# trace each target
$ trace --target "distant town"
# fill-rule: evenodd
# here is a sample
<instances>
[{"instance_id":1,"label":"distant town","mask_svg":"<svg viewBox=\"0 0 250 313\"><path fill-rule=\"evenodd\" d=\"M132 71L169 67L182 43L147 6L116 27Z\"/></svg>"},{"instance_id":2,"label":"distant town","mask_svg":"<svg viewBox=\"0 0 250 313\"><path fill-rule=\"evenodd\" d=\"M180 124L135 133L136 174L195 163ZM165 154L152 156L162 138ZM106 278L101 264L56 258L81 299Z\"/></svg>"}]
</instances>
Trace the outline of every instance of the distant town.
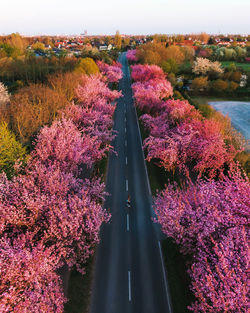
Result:
<instances>
[{"instance_id":1,"label":"distant town","mask_svg":"<svg viewBox=\"0 0 250 313\"><path fill-rule=\"evenodd\" d=\"M59 55L63 54L69 56L76 56L81 55L82 51L96 49L100 51L109 51L116 48L115 38L119 35L122 40L122 46L124 50L131 49L148 42L154 42L154 40L165 42L172 45L187 46L193 47L196 50L201 45L207 44L208 45L214 45L222 47L228 47L234 45L245 47L250 39L248 35L209 35L205 33L198 34L184 35L142 35L132 36L123 34L119 34L118 30L115 35L111 36L99 35L88 35L86 30L85 33L80 35L50 36L22 36L22 38L26 39L29 43L27 50L35 53L36 56L44 56L52 54ZM4 36L0 36L0 41L8 38L8 34ZM1 51L1 42L0 44L0 53Z\"/></svg>"}]
</instances>

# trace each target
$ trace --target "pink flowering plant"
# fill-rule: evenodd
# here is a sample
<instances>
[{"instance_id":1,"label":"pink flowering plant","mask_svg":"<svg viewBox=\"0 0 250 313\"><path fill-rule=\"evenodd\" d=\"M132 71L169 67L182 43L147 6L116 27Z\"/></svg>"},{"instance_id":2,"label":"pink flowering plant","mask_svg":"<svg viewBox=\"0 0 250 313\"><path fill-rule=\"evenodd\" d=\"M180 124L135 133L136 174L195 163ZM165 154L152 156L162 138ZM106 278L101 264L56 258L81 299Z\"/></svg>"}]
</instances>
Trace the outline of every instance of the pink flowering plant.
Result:
<instances>
[{"instance_id":1,"label":"pink flowering plant","mask_svg":"<svg viewBox=\"0 0 250 313\"><path fill-rule=\"evenodd\" d=\"M111 91L101 76L84 76L76 91L78 98L78 104L73 104L65 109L62 113L62 118L53 122L51 126L42 128L35 142L34 148L27 162L27 167L9 181L4 173L0 177L0 272L1 276L0 285L0 311L4 313L11 312L35 312L50 312L63 313L65 300L63 293L61 279L57 273L58 268L65 264L71 269L74 265L83 275L85 262L93 253L96 245L99 241L99 233L102 222L109 222L110 214L101 207L105 196L104 185L98 177L83 179L85 175L84 171L87 167L91 168L96 162L105 157L107 152L112 149L110 142L114 137L112 130L112 118L115 108L113 101L122 94L115 91Z\"/></svg>"},{"instance_id":2,"label":"pink flowering plant","mask_svg":"<svg viewBox=\"0 0 250 313\"><path fill-rule=\"evenodd\" d=\"M246 312L249 299L248 294L247 272L249 268L249 233L250 185L247 177L242 177L240 171L233 169L228 176L218 181L210 180L198 180L196 184L191 184L187 188L181 189L174 185L168 185L166 189L159 193L155 201L155 210L157 217L157 221L161 224L163 232L168 236L173 238L180 246L183 253L187 253L193 256L193 263L189 271L192 281L191 287L197 299L190 308L195 312Z\"/></svg>"},{"instance_id":3,"label":"pink flowering plant","mask_svg":"<svg viewBox=\"0 0 250 313\"><path fill-rule=\"evenodd\" d=\"M177 172L184 178L182 189L175 184L168 184L163 191L159 192L154 201L154 207L156 215L156 222L160 223L163 233L172 238L180 247L182 253L187 254L191 257L191 265L188 271L191 278L191 287L196 299L188 309L196 313L248 312L249 306L249 284L248 280L249 264L249 239L250 185L247 177L234 161L237 151L231 143L232 139L223 132L221 125L214 119L205 120L198 111L186 101L165 99L172 95L170 88L168 94L159 82L166 81L158 67L145 65L133 65L132 70L132 77L135 82L132 86L136 105L145 113L141 116L141 120L149 135L144 142L144 146L147 150L147 161L153 160L168 171Z\"/></svg>"},{"instance_id":4,"label":"pink flowering plant","mask_svg":"<svg viewBox=\"0 0 250 313\"><path fill-rule=\"evenodd\" d=\"M128 50L126 54L126 56L128 60L128 61L132 63L132 62L136 62L138 61L138 57L136 55L136 49L132 50Z\"/></svg>"},{"instance_id":5,"label":"pink flowering plant","mask_svg":"<svg viewBox=\"0 0 250 313\"><path fill-rule=\"evenodd\" d=\"M121 64L117 62L111 65L109 65L101 61L98 61L97 64L102 74L106 77L108 82L111 83L116 83L121 79L123 75L122 73Z\"/></svg>"}]
</instances>

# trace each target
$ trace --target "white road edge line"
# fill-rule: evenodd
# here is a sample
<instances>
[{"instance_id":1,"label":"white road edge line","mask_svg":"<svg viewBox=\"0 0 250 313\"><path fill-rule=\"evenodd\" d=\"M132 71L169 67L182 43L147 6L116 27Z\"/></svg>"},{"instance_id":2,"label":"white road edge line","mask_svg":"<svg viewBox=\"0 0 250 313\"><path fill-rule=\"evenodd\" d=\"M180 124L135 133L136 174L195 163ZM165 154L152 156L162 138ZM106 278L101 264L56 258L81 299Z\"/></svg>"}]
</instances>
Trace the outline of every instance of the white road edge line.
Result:
<instances>
[{"instance_id":1,"label":"white road edge line","mask_svg":"<svg viewBox=\"0 0 250 313\"><path fill-rule=\"evenodd\" d=\"M127 128L125 126L125 134L127 132Z\"/></svg>"},{"instance_id":2,"label":"white road edge line","mask_svg":"<svg viewBox=\"0 0 250 313\"><path fill-rule=\"evenodd\" d=\"M169 292L167 283L166 272L165 270L163 258L161 245L160 241L158 241L158 245L159 247L161 260L163 273L164 281L164 282L166 293L167 300L169 312L171 313L172 311L171 304L170 306Z\"/></svg>"},{"instance_id":3,"label":"white road edge line","mask_svg":"<svg viewBox=\"0 0 250 313\"><path fill-rule=\"evenodd\" d=\"M129 214L127 214L127 231L131 230L130 229L129 224Z\"/></svg>"},{"instance_id":4,"label":"white road edge line","mask_svg":"<svg viewBox=\"0 0 250 313\"><path fill-rule=\"evenodd\" d=\"M128 164L128 160L126 156L125 162L126 160L126 166Z\"/></svg>"},{"instance_id":5,"label":"white road edge line","mask_svg":"<svg viewBox=\"0 0 250 313\"><path fill-rule=\"evenodd\" d=\"M132 272L128 271L128 294L129 302L131 302L131 273Z\"/></svg>"},{"instance_id":6,"label":"white road edge line","mask_svg":"<svg viewBox=\"0 0 250 313\"><path fill-rule=\"evenodd\" d=\"M128 179L126 179L126 191L128 191Z\"/></svg>"}]
</instances>

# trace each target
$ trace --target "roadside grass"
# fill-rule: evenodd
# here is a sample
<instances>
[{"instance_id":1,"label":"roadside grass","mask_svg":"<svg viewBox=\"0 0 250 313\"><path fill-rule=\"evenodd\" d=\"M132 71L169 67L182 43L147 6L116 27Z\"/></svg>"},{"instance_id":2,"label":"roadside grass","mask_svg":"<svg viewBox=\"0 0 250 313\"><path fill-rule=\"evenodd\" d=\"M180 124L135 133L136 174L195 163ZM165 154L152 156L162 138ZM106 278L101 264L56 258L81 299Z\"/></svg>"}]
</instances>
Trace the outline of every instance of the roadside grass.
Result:
<instances>
[{"instance_id":1,"label":"roadside grass","mask_svg":"<svg viewBox=\"0 0 250 313\"><path fill-rule=\"evenodd\" d=\"M250 72L250 63L240 63L232 61L222 61L220 62L222 65L222 67L227 67L231 64L233 63L237 66L236 67L240 68L245 71L248 72Z\"/></svg>"},{"instance_id":2,"label":"roadside grass","mask_svg":"<svg viewBox=\"0 0 250 313\"><path fill-rule=\"evenodd\" d=\"M162 248L164 260L170 292L173 310L173 313L186 313L191 312L187 309L195 299L195 298L189 287L191 282L190 278L187 272L187 265L191 260L186 256L182 255L179 251L179 247L170 237L162 241Z\"/></svg>"},{"instance_id":3,"label":"roadside grass","mask_svg":"<svg viewBox=\"0 0 250 313\"><path fill-rule=\"evenodd\" d=\"M89 311L91 291L91 287L93 275L94 263L94 255L87 261L85 268L85 272L86 271L85 275L80 274L75 268L71 271L68 289L68 301L64 307L64 313L88 313Z\"/></svg>"},{"instance_id":4,"label":"roadside grass","mask_svg":"<svg viewBox=\"0 0 250 313\"><path fill-rule=\"evenodd\" d=\"M107 171L108 161L108 157L101 159L96 165L94 168L92 175L93 176L101 177L102 181L106 182Z\"/></svg>"},{"instance_id":5,"label":"roadside grass","mask_svg":"<svg viewBox=\"0 0 250 313\"><path fill-rule=\"evenodd\" d=\"M191 312L186 308L194 301L194 297L192 293L189 288L190 282L190 278L187 272L187 265L189 261L188 257L184 256L180 252L179 246L170 238L167 238L161 241L164 260L166 270L167 274L173 310L173 313L186 313ZM163 189L166 183L175 181L180 184L180 178L175 174L170 173L165 171L163 168L158 166L155 162L151 161L152 162L146 162L149 178L152 194L154 196L156 196L157 192ZM143 141L147 136L147 134L139 119L139 124L142 140ZM138 118L143 114L137 107L137 113Z\"/></svg>"}]
</instances>

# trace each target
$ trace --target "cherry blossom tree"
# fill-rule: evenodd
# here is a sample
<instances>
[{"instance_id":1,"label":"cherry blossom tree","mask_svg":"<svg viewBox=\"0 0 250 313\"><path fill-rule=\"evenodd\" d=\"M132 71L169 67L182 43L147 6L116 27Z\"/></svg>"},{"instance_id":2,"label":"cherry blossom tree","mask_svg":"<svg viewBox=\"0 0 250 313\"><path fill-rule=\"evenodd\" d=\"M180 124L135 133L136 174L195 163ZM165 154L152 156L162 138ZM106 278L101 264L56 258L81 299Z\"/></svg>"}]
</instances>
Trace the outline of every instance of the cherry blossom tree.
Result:
<instances>
[{"instance_id":1,"label":"cherry blossom tree","mask_svg":"<svg viewBox=\"0 0 250 313\"><path fill-rule=\"evenodd\" d=\"M157 160L159 165L170 171L177 171L185 178L183 186L179 188L176 184L170 184L155 197L154 206L156 217L156 221L161 224L162 230L168 237L172 237L181 248L181 252L189 255L192 259L192 264L189 270L191 281L191 288L197 300L188 308L196 313L247 312L249 300L249 293L247 272L249 268L249 233L250 185L247 177L233 160L238 151L232 145L232 138L223 130L223 126L215 119L205 120L199 112L186 101L167 99L163 99L171 94L165 94L158 81L165 81L157 67L134 65L132 69L132 78L136 81L133 85L134 96L138 107L148 114L141 115L141 120L150 135L144 140L144 146L147 150L147 160ZM220 72L216 64L212 65L202 59L202 69L196 73Z\"/></svg>"},{"instance_id":2,"label":"cherry blossom tree","mask_svg":"<svg viewBox=\"0 0 250 313\"><path fill-rule=\"evenodd\" d=\"M93 253L96 245L99 241L99 233L102 222L109 222L110 214L101 206L105 196L104 185L98 177L82 179L82 168L91 166L105 156L107 151L111 150L110 141L113 137L112 128L112 116L116 106L110 103L122 94L110 90L100 74L94 76L83 76L81 85L77 89L79 104L73 104L64 109L61 113L61 119L54 121L50 127L46 126L42 128L34 144L34 148L28 160L25 169L19 169L18 175L9 181L4 173L0 175L0 270L1 278L0 285L1 295L0 312L51 312L62 313L65 301L60 278L57 273L58 268L66 263L71 269L74 265L83 275L85 262Z\"/></svg>"},{"instance_id":3,"label":"cherry blossom tree","mask_svg":"<svg viewBox=\"0 0 250 313\"><path fill-rule=\"evenodd\" d=\"M134 93L134 97L139 108L148 112L152 110L152 111L159 110L161 106L162 100L163 98L167 98L173 95L173 90L171 84L167 80L159 79L151 79L151 80L144 82L137 82L132 85L133 93Z\"/></svg>"},{"instance_id":4,"label":"cherry blossom tree","mask_svg":"<svg viewBox=\"0 0 250 313\"><path fill-rule=\"evenodd\" d=\"M5 313L11 312L15 313L24 312L36 313L39 312L60 313L64 312L64 304L66 300L63 295L61 283L60 279L55 270L55 265L57 261L52 248L46 248L40 243L35 247L28 234L15 238L13 242L5 238L0 239L0 266L1 280L0 284L1 292L0 312Z\"/></svg>"},{"instance_id":5,"label":"cherry blossom tree","mask_svg":"<svg viewBox=\"0 0 250 313\"><path fill-rule=\"evenodd\" d=\"M65 261L69 267L75 266L84 274L83 264L92 253L99 239L99 230L102 223L109 220L109 214L102 209L101 202L104 196L103 190L104 186L99 180L85 181L77 178L77 165L83 162L89 163L90 156L86 154L85 141L81 139L80 132L68 121L54 122L52 132L48 127L44 128L38 139L36 147L28 163L25 174L21 174L10 181L2 175L0 185L0 213L1 237L8 241L10 248L15 250L15 239L20 240L26 236L30 236L33 246L28 246L24 253L30 254L31 259L38 246L44 247L41 253L47 254L46 248L49 248L49 255L53 255L54 269L59 268ZM43 297L43 293L48 294L52 292L56 295L60 284L56 282L48 287L54 290L46 288L46 284L37 290L38 295L25 304L27 310L29 305L38 306L37 301ZM15 294L21 294L25 296L26 285L31 286L34 282L34 275L26 276L25 271L19 273L25 277L19 276L24 285L15 286ZM13 295L13 298L6 300L10 305L14 306L16 300ZM42 272L37 272L38 277L44 278L44 268L40 268ZM55 279L55 274L48 273L48 279ZM3 264L3 270L8 267L8 259L6 259L7 264ZM67 149L63 149L63 142L68 143ZM2 285L0 290L5 290L8 286ZM32 270L31 265L27 263L28 271ZM8 278L3 283L10 282L12 278ZM9 291L4 296L9 297ZM57 299L63 301L63 297ZM10 289L12 285L8 285Z\"/></svg>"},{"instance_id":6,"label":"cherry blossom tree","mask_svg":"<svg viewBox=\"0 0 250 313\"><path fill-rule=\"evenodd\" d=\"M178 105L182 105L182 101L177 101L177 108L173 105L174 101L170 100L167 102L171 105L161 115L154 117L144 114L141 118L144 124L149 130L150 136L144 140L144 147L148 150L147 160L156 159L159 161L159 165L164 167L168 171L178 171L188 177L195 175L199 177L206 175L210 177L214 177L224 170L225 164L230 165L233 161L235 156L238 151L230 144L226 143L219 123L214 120L202 120L200 114L188 106L183 106L183 110L179 110Z\"/></svg>"},{"instance_id":7,"label":"cherry blossom tree","mask_svg":"<svg viewBox=\"0 0 250 313\"><path fill-rule=\"evenodd\" d=\"M116 63L112 65L109 65L101 61L98 61L97 64L99 68L103 75L107 77L108 82L113 83L117 82L122 78L123 74L122 75L121 65L120 63Z\"/></svg>"},{"instance_id":8,"label":"cherry blossom tree","mask_svg":"<svg viewBox=\"0 0 250 313\"><path fill-rule=\"evenodd\" d=\"M90 75L92 76L83 75L82 78L81 84L77 87L76 92L78 98L82 105L87 107L90 106L90 107L94 105L97 100L101 100L102 99L109 103L110 103L122 96L121 92L115 91L117 90L112 91L108 88L107 84L103 81L101 76L99 75Z\"/></svg>"},{"instance_id":9,"label":"cherry blossom tree","mask_svg":"<svg viewBox=\"0 0 250 313\"><path fill-rule=\"evenodd\" d=\"M131 76L134 81L146 81L157 78L158 79L165 79L165 75L163 71L159 66L155 65L143 65L139 64L137 65L132 65L131 67L132 71Z\"/></svg>"},{"instance_id":10,"label":"cherry blossom tree","mask_svg":"<svg viewBox=\"0 0 250 313\"><path fill-rule=\"evenodd\" d=\"M175 185L170 185L158 195L155 201L155 210L157 217L157 221L161 224L163 232L174 239L181 247L182 252L189 254L193 257L193 263L189 271L192 281L191 287L197 299L191 308L195 312L241 312L247 311L248 295L247 275L249 255L249 213L250 203L249 199L250 185L246 176L242 177L241 172L234 168L227 177L217 181L212 180L206 181L200 180L184 189L180 189Z\"/></svg>"},{"instance_id":11,"label":"cherry blossom tree","mask_svg":"<svg viewBox=\"0 0 250 313\"><path fill-rule=\"evenodd\" d=\"M126 56L129 62L136 62L138 61L138 57L136 55L136 49L132 50L128 50L126 54Z\"/></svg>"}]
</instances>

